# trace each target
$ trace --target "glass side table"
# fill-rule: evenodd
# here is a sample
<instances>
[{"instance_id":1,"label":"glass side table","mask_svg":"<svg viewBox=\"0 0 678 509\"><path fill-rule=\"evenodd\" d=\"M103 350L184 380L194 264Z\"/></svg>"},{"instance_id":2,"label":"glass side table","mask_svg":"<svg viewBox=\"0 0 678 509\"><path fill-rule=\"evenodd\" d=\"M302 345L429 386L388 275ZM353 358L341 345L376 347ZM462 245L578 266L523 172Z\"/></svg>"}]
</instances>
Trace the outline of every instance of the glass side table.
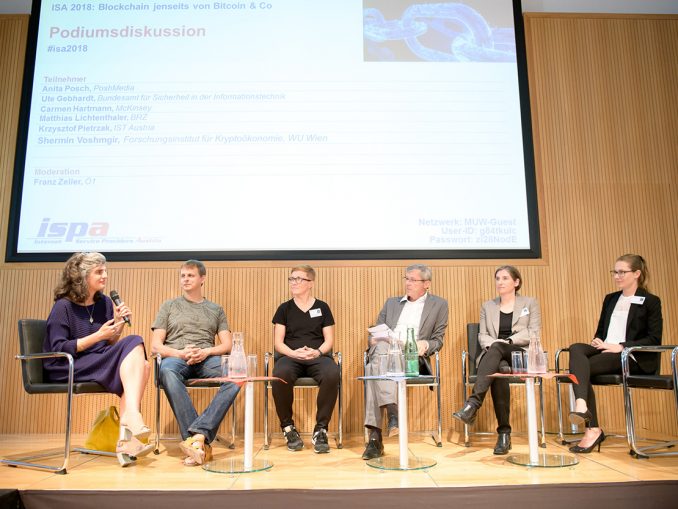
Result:
<instances>
[{"instance_id":1,"label":"glass side table","mask_svg":"<svg viewBox=\"0 0 678 509\"><path fill-rule=\"evenodd\" d=\"M415 378L425 382L434 380L434 376L420 375L417 377L397 376L385 375L362 376L357 378L366 382L373 380L390 380L397 384L398 417L399 431L399 457L394 457L384 456L372 459L367 461L367 465L373 468L385 470L414 470L430 468L438 464L434 459L417 457L409 454L408 447L408 427L407 394L406 390L407 384L407 380Z\"/></svg>"},{"instance_id":2,"label":"glass side table","mask_svg":"<svg viewBox=\"0 0 678 509\"><path fill-rule=\"evenodd\" d=\"M538 446L537 417L534 388L536 379L544 380L560 377L566 377L571 379L574 383L578 383L574 375L566 373L556 373L549 372L545 373L521 373L509 374L497 373L488 376L495 378L512 378L519 377L525 380L526 403L528 430L528 434L529 454L512 454L507 457L507 461L511 463L523 466L536 467L563 467L572 466L578 464L578 459L574 455L559 453L551 454L541 451Z\"/></svg>"},{"instance_id":3,"label":"glass side table","mask_svg":"<svg viewBox=\"0 0 678 509\"><path fill-rule=\"evenodd\" d=\"M267 459L257 459L253 457L254 405L254 386L256 382L262 382L266 383L273 380L284 381L276 377L271 377L262 376L258 377L250 377L234 379L226 377L193 380L196 383L206 381L231 382L245 387L244 449L244 453L242 458L234 458L214 459L202 465L204 470L217 473L225 473L229 474L259 472L267 470L273 467L273 463Z\"/></svg>"}]
</instances>

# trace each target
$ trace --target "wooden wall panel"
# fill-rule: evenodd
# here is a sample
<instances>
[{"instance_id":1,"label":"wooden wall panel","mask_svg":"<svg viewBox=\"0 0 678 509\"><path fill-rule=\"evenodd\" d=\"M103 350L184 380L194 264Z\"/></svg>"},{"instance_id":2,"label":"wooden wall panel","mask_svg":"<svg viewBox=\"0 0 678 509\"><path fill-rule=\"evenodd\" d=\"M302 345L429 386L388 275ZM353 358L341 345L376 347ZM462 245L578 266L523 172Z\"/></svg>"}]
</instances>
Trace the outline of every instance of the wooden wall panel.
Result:
<instances>
[{"instance_id":1,"label":"wooden wall panel","mask_svg":"<svg viewBox=\"0 0 678 509\"><path fill-rule=\"evenodd\" d=\"M648 259L652 273L651 289L663 298L665 326L664 342L676 344L677 254L678 106L678 18L668 16L526 15L526 24L531 96L544 259L515 262L523 272L523 294L537 296L542 306L544 342L552 363L555 350L574 342L592 338L603 296L615 288L608 272L618 254L638 251ZM316 295L330 304L336 319L336 349L342 351L344 362L345 432L361 433L363 413L362 361L366 328L373 323L386 297L402 293L402 274L407 261L370 262L317 262ZM11 358L17 349L16 321L22 317L46 317L51 305L50 293L58 277L60 264L0 264L0 420L0 433L55 433L61 429L64 401L57 397L27 396L21 388L18 362ZM292 262L209 262L206 296L224 306L233 330L245 330L247 351L257 354L262 368L264 353L272 348L272 316L278 304L288 298L286 278ZM493 268L505 260L477 261L435 260L432 291L450 302L449 326L441 356L443 378L443 425L446 432L461 430L450 414L461 403L460 354L466 343L465 323L477 320L481 302L494 296ZM27 17L0 17L0 193L1 242L5 240ZM150 339L150 326L161 302L178 294L178 263L111 263L109 289L117 289L134 312L132 331ZM642 427L678 433L673 401L668 393L639 396ZM435 396L425 389L410 390L410 426L414 431L434 427ZM623 407L619 388L599 390L600 416L606 430L623 430ZM99 409L115 402L115 397L81 397L76 405L75 432L85 432ZM295 413L302 430L312 430L315 391L298 391ZM525 430L523 390L514 387L513 428ZM552 383L546 383L547 429L555 431L555 391ZM476 429L493 430L496 425L490 403L483 407ZM163 397L161 433L178 431ZM155 390L151 384L146 391L142 410L151 422ZM256 430L262 431L262 390L256 390ZM209 392L195 396L200 408L209 402ZM242 401L238 398L239 430L242 434ZM271 425L278 429L271 401Z\"/></svg>"}]
</instances>

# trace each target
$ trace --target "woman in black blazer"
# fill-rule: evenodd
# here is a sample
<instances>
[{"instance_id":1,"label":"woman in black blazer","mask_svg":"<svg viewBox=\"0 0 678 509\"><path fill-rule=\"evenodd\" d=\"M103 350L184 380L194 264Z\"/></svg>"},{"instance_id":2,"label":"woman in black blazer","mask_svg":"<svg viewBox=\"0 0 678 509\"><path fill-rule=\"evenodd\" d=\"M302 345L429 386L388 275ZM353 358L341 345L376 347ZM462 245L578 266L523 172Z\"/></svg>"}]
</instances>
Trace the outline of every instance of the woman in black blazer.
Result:
<instances>
[{"instance_id":1,"label":"woman in black blazer","mask_svg":"<svg viewBox=\"0 0 678 509\"><path fill-rule=\"evenodd\" d=\"M607 295L604 300L596 334L590 345L580 343L570 346L569 369L577 377L579 384L572 384L576 399L575 410L569 414L572 424L586 424L585 434L578 444L569 448L572 452L588 453L605 441L605 434L598 426L594 393L590 380L591 375L621 373L621 353L624 347L648 345L652 346L661 344L663 322L660 299L646 290L648 275L646 262L640 255L626 254L617 259L612 275L620 291ZM659 360L656 353L633 353L630 368L632 373L652 374L657 370Z\"/></svg>"}]
</instances>

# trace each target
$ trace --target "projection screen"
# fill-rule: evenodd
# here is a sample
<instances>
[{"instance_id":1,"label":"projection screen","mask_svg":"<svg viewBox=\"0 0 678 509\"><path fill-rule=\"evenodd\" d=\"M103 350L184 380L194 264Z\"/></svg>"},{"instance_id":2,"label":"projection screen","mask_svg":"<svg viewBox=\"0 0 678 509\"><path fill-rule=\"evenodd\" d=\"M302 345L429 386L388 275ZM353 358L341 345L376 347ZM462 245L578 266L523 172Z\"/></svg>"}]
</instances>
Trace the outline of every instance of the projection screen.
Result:
<instances>
[{"instance_id":1,"label":"projection screen","mask_svg":"<svg viewBox=\"0 0 678 509\"><path fill-rule=\"evenodd\" d=\"M75 251L101 250L112 260L215 259L366 259L527 258L540 256L537 203L520 3L508 0L432 2L410 0L120 1L34 1L29 38L7 248L7 261L58 261Z\"/></svg>"}]
</instances>

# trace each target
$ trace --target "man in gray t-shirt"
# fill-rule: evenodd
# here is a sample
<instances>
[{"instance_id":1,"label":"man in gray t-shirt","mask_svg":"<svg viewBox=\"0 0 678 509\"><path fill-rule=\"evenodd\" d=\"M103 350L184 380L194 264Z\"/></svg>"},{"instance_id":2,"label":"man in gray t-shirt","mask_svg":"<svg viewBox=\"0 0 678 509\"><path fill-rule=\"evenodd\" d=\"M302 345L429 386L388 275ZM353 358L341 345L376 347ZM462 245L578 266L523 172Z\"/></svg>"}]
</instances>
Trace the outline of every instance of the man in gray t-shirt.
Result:
<instances>
[{"instance_id":1,"label":"man in gray t-shirt","mask_svg":"<svg viewBox=\"0 0 678 509\"><path fill-rule=\"evenodd\" d=\"M164 345L177 350L184 350L187 345L208 349L215 345L215 335L224 331L230 336L227 319L222 307L205 299L200 302L195 302L182 295L182 296L163 303L152 326L152 330L161 329L166 331Z\"/></svg>"},{"instance_id":2,"label":"man in gray t-shirt","mask_svg":"<svg viewBox=\"0 0 678 509\"><path fill-rule=\"evenodd\" d=\"M196 260L189 260L181 266L180 279L183 295L163 303L152 326L152 351L162 358L159 373L159 378L179 425L183 441L180 445L186 456L183 463L188 466L201 464L211 456L210 443L214 440L219 426L238 393L240 387L232 383L223 383L208 407L198 416L187 391L185 381L190 378L221 378L221 356L230 352L232 342L227 320L222 307L203 298L202 289L206 276L205 265ZM215 343L215 337L219 337L219 343Z\"/></svg>"}]
</instances>

